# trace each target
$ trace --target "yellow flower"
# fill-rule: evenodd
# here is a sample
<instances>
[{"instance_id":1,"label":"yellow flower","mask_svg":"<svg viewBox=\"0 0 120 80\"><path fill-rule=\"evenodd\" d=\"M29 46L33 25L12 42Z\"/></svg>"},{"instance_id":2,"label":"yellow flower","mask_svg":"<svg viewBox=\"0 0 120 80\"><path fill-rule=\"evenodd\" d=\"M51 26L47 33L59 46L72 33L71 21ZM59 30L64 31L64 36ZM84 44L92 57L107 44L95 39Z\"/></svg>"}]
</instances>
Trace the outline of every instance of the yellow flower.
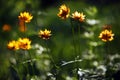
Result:
<instances>
[{"instance_id":1,"label":"yellow flower","mask_svg":"<svg viewBox=\"0 0 120 80\"><path fill-rule=\"evenodd\" d=\"M10 41L7 45L8 49L13 50L18 50L19 49L19 45L17 41L13 40L14 41Z\"/></svg>"},{"instance_id":2,"label":"yellow flower","mask_svg":"<svg viewBox=\"0 0 120 80\"><path fill-rule=\"evenodd\" d=\"M83 13L79 13L76 11L72 14L72 18L76 20L80 20L78 21L83 22L85 19L85 15Z\"/></svg>"},{"instance_id":3,"label":"yellow flower","mask_svg":"<svg viewBox=\"0 0 120 80\"><path fill-rule=\"evenodd\" d=\"M23 12L22 14L22 11L18 17L20 21L25 21L23 22L29 23L33 17L29 12Z\"/></svg>"},{"instance_id":4,"label":"yellow flower","mask_svg":"<svg viewBox=\"0 0 120 80\"><path fill-rule=\"evenodd\" d=\"M63 19L65 19L69 17L70 9L64 4L62 5L61 5L59 9L59 13L57 15Z\"/></svg>"},{"instance_id":5,"label":"yellow flower","mask_svg":"<svg viewBox=\"0 0 120 80\"><path fill-rule=\"evenodd\" d=\"M51 35L51 31L46 29L43 31L44 30L40 30L38 34L40 38L41 37L43 39L47 39L45 40L49 39L49 38Z\"/></svg>"},{"instance_id":6,"label":"yellow flower","mask_svg":"<svg viewBox=\"0 0 120 80\"><path fill-rule=\"evenodd\" d=\"M103 39L102 40L102 41L107 42L107 41L111 41L115 38L113 38L114 34L113 35L112 30L108 30L106 29L104 30L100 33L99 38Z\"/></svg>"},{"instance_id":7,"label":"yellow flower","mask_svg":"<svg viewBox=\"0 0 120 80\"><path fill-rule=\"evenodd\" d=\"M27 38L20 38L18 39L19 47L19 48L25 50L29 50L31 47L30 43L31 45L31 41Z\"/></svg>"}]
</instances>

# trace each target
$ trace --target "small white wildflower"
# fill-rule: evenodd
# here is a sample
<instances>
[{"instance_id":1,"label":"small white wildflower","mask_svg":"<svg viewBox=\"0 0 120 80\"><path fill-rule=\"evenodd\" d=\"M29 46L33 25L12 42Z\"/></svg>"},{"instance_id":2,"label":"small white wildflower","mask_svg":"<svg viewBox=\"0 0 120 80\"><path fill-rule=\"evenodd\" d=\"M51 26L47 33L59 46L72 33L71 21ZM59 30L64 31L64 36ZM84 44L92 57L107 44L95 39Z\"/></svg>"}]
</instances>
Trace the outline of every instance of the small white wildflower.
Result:
<instances>
[{"instance_id":1,"label":"small white wildflower","mask_svg":"<svg viewBox=\"0 0 120 80\"><path fill-rule=\"evenodd\" d=\"M94 33L92 32L84 32L84 36L87 38L90 38L94 36Z\"/></svg>"},{"instance_id":2,"label":"small white wildflower","mask_svg":"<svg viewBox=\"0 0 120 80\"><path fill-rule=\"evenodd\" d=\"M100 23L100 21L99 20L91 19L87 19L86 22L90 25L94 25Z\"/></svg>"}]
</instances>

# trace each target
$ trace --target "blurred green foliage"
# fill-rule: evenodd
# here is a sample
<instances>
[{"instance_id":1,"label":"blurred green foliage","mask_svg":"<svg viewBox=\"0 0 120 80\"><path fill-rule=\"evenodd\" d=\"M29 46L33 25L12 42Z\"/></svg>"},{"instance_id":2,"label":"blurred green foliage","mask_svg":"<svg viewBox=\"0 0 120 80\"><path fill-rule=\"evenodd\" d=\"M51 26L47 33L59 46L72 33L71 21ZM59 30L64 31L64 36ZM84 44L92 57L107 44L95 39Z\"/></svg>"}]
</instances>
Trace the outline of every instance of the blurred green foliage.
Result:
<instances>
[{"instance_id":1,"label":"blurred green foliage","mask_svg":"<svg viewBox=\"0 0 120 80\"><path fill-rule=\"evenodd\" d=\"M55 80L54 75L57 76L57 80L78 80L74 77L76 77L76 63L77 63L77 67L78 67L84 71L84 70L88 70L91 74L99 74L97 73L107 76L106 80L112 80L113 77L117 75L117 71L119 71L120 63L120 49L119 47L120 43L119 39L120 35L119 29L120 31L120 22L119 24L120 18L119 14L120 12L120 1L116 0L109 1L109 0L75 0L58 0L54 1L40 0L11 0L7 1L5 0L1 0L0 3L1 7L0 8L0 59L0 80L19 80L19 77L21 77L25 80ZM18 17L19 13L24 11L28 11L33 15L33 19L30 23L26 25L27 27L27 32L25 33L32 41L32 48L30 51L31 55L32 53L32 58L34 62L33 67L35 71L34 74L38 76L33 76L33 72L30 72L32 67L29 62L29 56L22 51L18 52L11 51L7 49L6 44L7 46L8 41L19 38L20 37L24 35L24 34L19 31L18 28L19 27L18 22ZM74 54L73 39L70 22L67 18L67 20L61 20L57 15L59 7L61 4L65 4L70 7L71 13L71 14L76 11L78 11L83 12L86 16L86 21L80 25L80 39L79 41L78 38L78 27L75 22L75 34L76 46L78 47L80 46L80 51L78 54L79 59L83 60L82 61L73 63L68 64L64 66L60 66L64 63L66 63L70 61L74 61L77 57L75 53ZM98 37L99 33L101 32L102 28L105 24L108 24L112 26L113 33L115 34L114 39L111 43L110 41L108 48L109 48L109 52L107 55L106 52L106 47L105 49L106 44L101 41ZM46 29L44 28L50 29L52 32L52 36L48 42L49 54L46 53L46 48L45 41L39 38L37 33L41 29ZM10 31L3 31L3 26L4 24L8 24L12 27ZM54 63L58 66L54 66L52 61L51 60L49 55L51 55L54 61ZM17 73L16 66L19 70L19 76ZM17 64L16 60L20 60L20 64ZM17 58L15 58L15 53L17 53ZM28 72L29 74L26 73ZM53 77L50 76L52 75ZM50 77L51 79L48 78ZM80 44L79 43L80 40Z\"/></svg>"}]
</instances>

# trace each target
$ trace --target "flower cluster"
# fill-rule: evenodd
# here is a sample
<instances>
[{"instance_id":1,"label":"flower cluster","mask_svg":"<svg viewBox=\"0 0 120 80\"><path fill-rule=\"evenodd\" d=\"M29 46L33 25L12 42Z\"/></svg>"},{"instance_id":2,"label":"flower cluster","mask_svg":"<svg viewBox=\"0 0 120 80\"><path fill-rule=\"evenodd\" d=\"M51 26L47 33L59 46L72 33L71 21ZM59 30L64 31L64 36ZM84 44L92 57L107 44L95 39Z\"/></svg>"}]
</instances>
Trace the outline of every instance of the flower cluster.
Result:
<instances>
[{"instance_id":1,"label":"flower cluster","mask_svg":"<svg viewBox=\"0 0 120 80\"><path fill-rule=\"evenodd\" d=\"M72 15L71 17L70 14L70 8L68 7L64 4L62 5L61 5L59 9L59 13L57 15L63 19L65 19L69 17L74 18L72 19L79 20L81 22L83 22L85 19L85 15L82 13L77 12L79 11L75 11Z\"/></svg>"},{"instance_id":2,"label":"flower cluster","mask_svg":"<svg viewBox=\"0 0 120 80\"><path fill-rule=\"evenodd\" d=\"M18 49L29 50L31 47L31 41L27 38L20 38L16 41L14 40L9 42L7 45L8 49L13 50L20 50Z\"/></svg>"},{"instance_id":3,"label":"flower cluster","mask_svg":"<svg viewBox=\"0 0 120 80\"><path fill-rule=\"evenodd\" d=\"M20 50L18 49L29 50L31 47L31 40L30 40L27 38L20 38L16 41L14 40L10 41L7 45L7 48L11 50ZM20 13L19 17L18 15L19 21L20 29L23 33L26 29L25 23L29 23L33 17L34 16L30 16L32 15L28 12L22 12L24 13ZM49 39L50 35L51 37L51 31L46 29L43 31L44 30L40 30L38 33L39 37L41 37L41 38L46 40Z\"/></svg>"},{"instance_id":4,"label":"flower cluster","mask_svg":"<svg viewBox=\"0 0 120 80\"><path fill-rule=\"evenodd\" d=\"M47 40L47 38L48 40L51 35L51 31L46 29L43 31L44 30L40 30L38 34L40 38L41 37L43 39Z\"/></svg>"},{"instance_id":5,"label":"flower cluster","mask_svg":"<svg viewBox=\"0 0 120 80\"><path fill-rule=\"evenodd\" d=\"M105 42L111 41L115 38L113 38L114 34L113 35L112 31L109 26L105 26L102 32L100 33L99 38L103 39L101 40Z\"/></svg>"},{"instance_id":6,"label":"flower cluster","mask_svg":"<svg viewBox=\"0 0 120 80\"><path fill-rule=\"evenodd\" d=\"M9 42L7 45L8 49L13 50L20 50L18 49L29 50L31 47L31 40L30 40L27 38L20 38L16 41L14 40ZM24 32L26 29L25 23L29 23L33 17L34 16L30 16L32 15L28 12L23 12L22 14L22 11L18 17L19 19L20 31Z\"/></svg>"}]
</instances>

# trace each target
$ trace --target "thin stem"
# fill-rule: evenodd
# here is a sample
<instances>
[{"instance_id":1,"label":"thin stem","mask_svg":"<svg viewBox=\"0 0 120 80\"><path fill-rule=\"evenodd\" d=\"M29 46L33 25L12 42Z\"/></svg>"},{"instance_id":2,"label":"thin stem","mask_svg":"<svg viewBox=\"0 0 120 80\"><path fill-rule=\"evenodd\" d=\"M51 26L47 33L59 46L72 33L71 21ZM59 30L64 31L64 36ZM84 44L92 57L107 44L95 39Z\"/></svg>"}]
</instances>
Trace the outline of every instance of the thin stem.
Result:
<instances>
[{"instance_id":1,"label":"thin stem","mask_svg":"<svg viewBox=\"0 0 120 80\"><path fill-rule=\"evenodd\" d=\"M61 68L59 67L55 64L54 60L50 54L49 55L48 43L47 45L47 40L45 40L46 47L48 55L50 58L53 64L56 69L57 69ZM55 73L55 75L54 75L56 79L57 80L57 75L59 75L59 71L58 69Z\"/></svg>"},{"instance_id":2,"label":"thin stem","mask_svg":"<svg viewBox=\"0 0 120 80\"><path fill-rule=\"evenodd\" d=\"M80 53L80 26L81 28L80 23L78 23L78 40L79 44L78 47L79 48L78 51L79 49L78 53L77 57Z\"/></svg>"},{"instance_id":3,"label":"thin stem","mask_svg":"<svg viewBox=\"0 0 120 80\"><path fill-rule=\"evenodd\" d=\"M57 67L52 57L49 53L49 48L48 47L47 40L45 40L45 41L47 52L51 60L55 67Z\"/></svg>"},{"instance_id":4,"label":"thin stem","mask_svg":"<svg viewBox=\"0 0 120 80\"><path fill-rule=\"evenodd\" d=\"M78 23L78 49L77 60L79 60L80 56L79 58L80 50L80 26L81 28L80 23ZM79 64L77 64L77 73L79 69ZM76 77L79 79L79 76Z\"/></svg>"},{"instance_id":5,"label":"thin stem","mask_svg":"<svg viewBox=\"0 0 120 80\"><path fill-rule=\"evenodd\" d=\"M106 42L106 54L109 54L108 42Z\"/></svg>"},{"instance_id":6,"label":"thin stem","mask_svg":"<svg viewBox=\"0 0 120 80\"><path fill-rule=\"evenodd\" d=\"M105 46L106 52L104 56L105 62L106 65L108 61L109 48L109 42L106 42Z\"/></svg>"},{"instance_id":7,"label":"thin stem","mask_svg":"<svg viewBox=\"0 0 120 80\"><path fill-rule=\"evenodd\" d=\"M31 62L30 62L32 69L33 75L34 77L35 73L33 65L34 64L32 58L30 51L29 52L28 51Z\"/></svg>"},{"instance_id":8,"label":"thin stem","mask_svg":"<svg viewBox=\"0 0 120 80\"><path fill-rule=\"evenodd\" d=\"M24 65L22 61L22 63L23 67L26 67L27 74L28 72L29 74L28 65ZM23 57L23 61L26 61L25 54L28 52L24 51L22 52L24 52Z\"/></svg>"},{"instance_id":9,"label":"thin stem","mask_svg":"<svg viewBox=\"0 0 120 80\"><path fill-rule=\"evenodd\" d=\"M17 53L16 50L14 55L16 60L16 64L18 62L17 59L18 61L17 57Z\"/></svg>"},{"instance_id":10,"label":"thin stem","mask_svg":"<svg viewBox=\"0 0 120 80\"><path fill-rule=\"evenodd\" d=\"M15 67L14 65L12 66L16 71L18 75L20 80L22 80L22 78L19 72L20 71L18 66L19 64L18 65L19 62L17 58L17 51L15 51L14 55L15 57L16 63Z\"/></svg>"},{"instance_id":11,"label":"thin stem","mask_svg":"<svg viewBox=\"0 0 120 80\"><path fill-rule=\"evenodd\" d=\"M77 57L77 52L75 42L75 35L73 23L71 18L70 20L72 30L73 40L74 53L76 54Z\"/></svg>"},{"instance_id":12,"label":"thin stem","mask_svg":"<svg viewBox=\"0 0 120 80\"><path fill-rule=\"evenodd\" d=\"M74 50L76 57L78 55L77 52L77 48L75 42L75 37L74 26L71 18L70 21L72 29L73 41ZM79 80L78 73L78 65L76 61L75 64L75 65L77 68L76 73L78 74L76 76L78 80ZM77 60L75 57L75 61Z\"/></svg>"}]
</instances>

